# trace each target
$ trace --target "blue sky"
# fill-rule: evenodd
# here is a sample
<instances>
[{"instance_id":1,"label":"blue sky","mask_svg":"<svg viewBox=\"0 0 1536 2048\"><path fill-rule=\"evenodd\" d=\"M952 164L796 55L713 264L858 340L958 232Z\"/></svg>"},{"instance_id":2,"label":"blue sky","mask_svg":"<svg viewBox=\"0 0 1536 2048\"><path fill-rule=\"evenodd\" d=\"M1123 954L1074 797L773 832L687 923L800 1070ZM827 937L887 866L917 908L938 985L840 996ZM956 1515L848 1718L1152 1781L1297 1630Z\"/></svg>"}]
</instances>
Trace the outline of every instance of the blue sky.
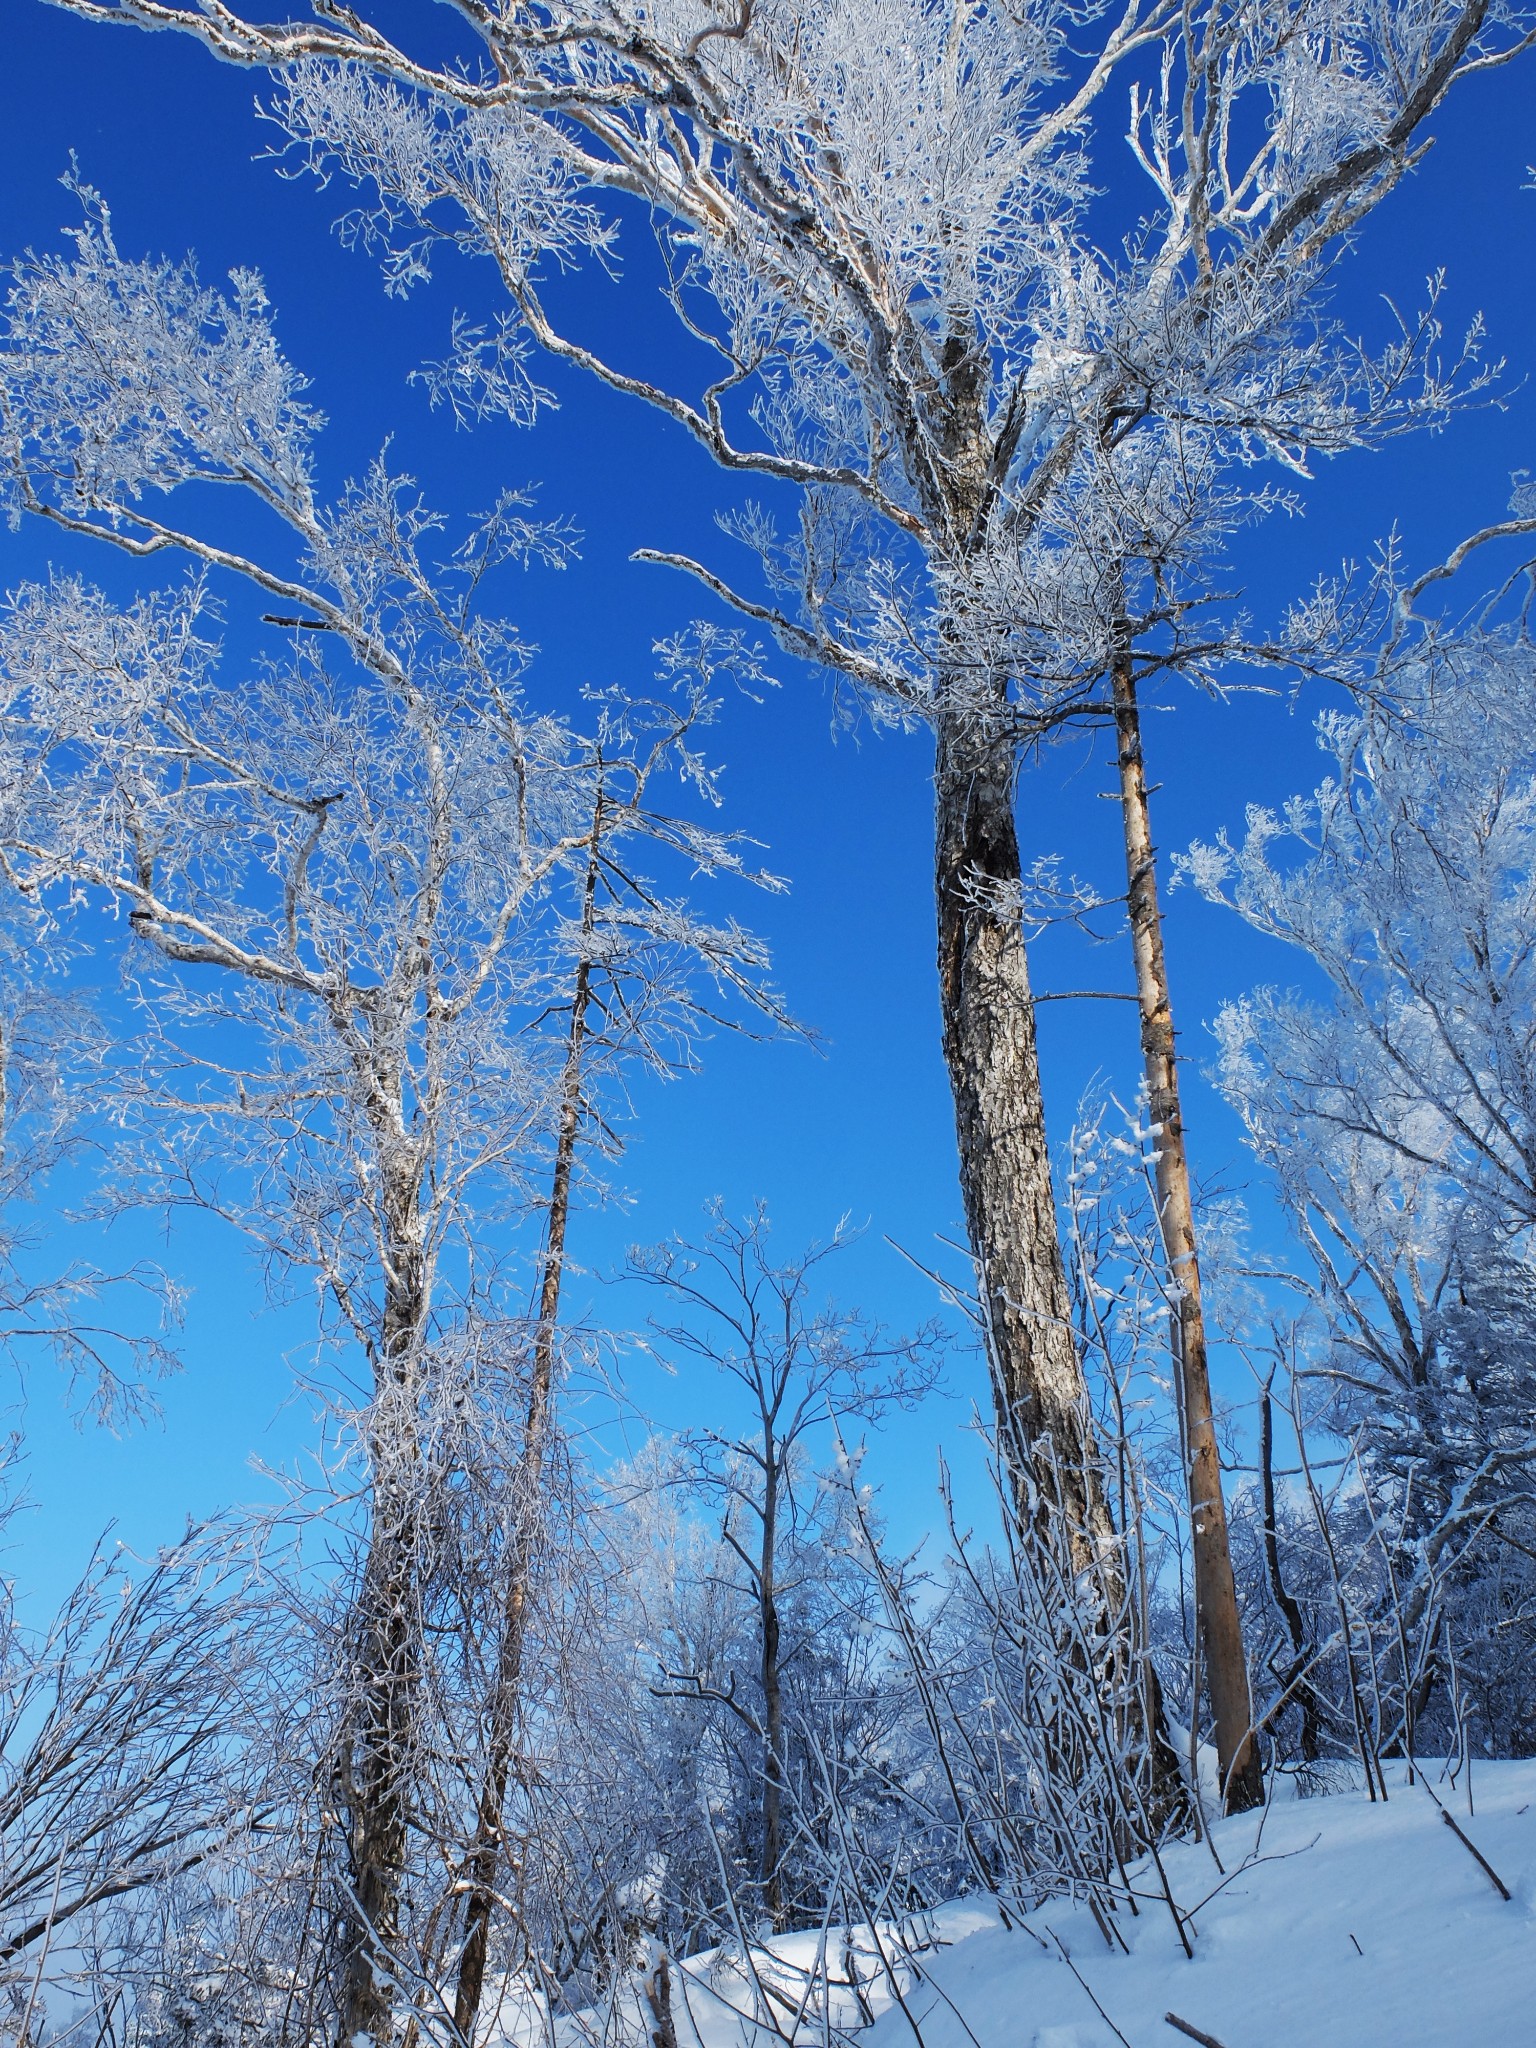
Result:
<instances>
[{"instance_id":1,"label":"blue sky","mask_svg":"<svg viewBox=\"0 0 1536 2048\"><path fill-rule=\"evenodd\" d=\"M573 518L584 533L580 559L562 574L536 570L507 591L507 608L540 650L530 689L560 705L586 682L647 680L652 642L702 609L678 578L627 559L642 544L721 556L713 519L733 490L681 431L615 395L549 370L561 406L529 434L499 425L458 433L407 378L442 350L452 312L495 308L490 274L452 261L407 301L385 299L372 261L342 248L331 226L340 201L260 160L275 138L253 116L256 81L172 37L97 30L30 0L15 0L0 87L0 252L55 245L73 210L58 182L71 157L108 198L125 253L195 253L210 282L237 264L263 271L285 345L330 421L321 460L331 487L359 469L385 440L441 507L462 516L487 506L506 485L537 481L544 510ZM885 1240L932 1260L936 1239L960 1236L950 1106L939 1052L931 912L927 743L918 736L835 735L822 683L780 660L783 685L765 704L731 700L717 732L730 823L767 842L767 863L793 884L788 898L735 905L772 939L778 980L821 1047L713 1039L696 1076L638 1086L631 1149L615 1175L627 1199L579 1218L574 1249L589 1271L578 1287L596 1321L621 1322L630 1309L603 1281L631 1241L694 1228L704 1199L769 1200L784 1243L825 1232L844 1211L871 1226L844 1264L838 1291L897 1323L932 1313L929 1287ZM1233 577L1260 618L1398 525L1412 559L1427 563L1505 507L1511 470L1536 465L1536 391L1529 382L1536 315L1535 71L1517 66L1466 86L1437 122L1430 158L1371 222L1343 273L1337 305L1350 324L1381 333L1384 295L1415 306L1430 272L1444 268L1449 326L1484 314L1492 356L1508 358L1504 408L1467 412L1443 434L1327 465L1306 492L1306 517L1276 520L1238 540ZM221 1228L202 1220L161 1240L161 1255L193 1285L183 1376L163 1389L164 1421L116 1441L70 1423L56 1387L35 1381L26 1406L35 1512L16 1534L21 1581L56 1587L109 1519L137 1546L177 1533L186 1517L258 1490L247 1461L288 1455L306 1428L289 1395L289 1354L306 1332L303 1314L264 1312L258 1274ZM1148 729L1159 841L1170 849L1317 779L1309 700L1246 697L1216 705L1183 694ZM1025 776L1019 808L1026 853L1062 852L1070 866L1113 887L1120 866L1103 748L1074 742ZM1186 1054L1198 1070L1207 1020L1222 999L1261 979L1291 979L1289 960L1183 891L1171 898L1169 948ZM1055 1133L1095 1073L1135 1090L1135 1018L1129 1004L1054 1004L1041 1011L1042 1051ZM900 1528L925 1517L936 1442L953 1442L980 1387L973 1362L957 1361L952 1396L892 1425L875 1461ZM629 362L664 361L677 342L637 236L626 280L580 279L581 311ZM1249 1178L1232 1118L1192 1071L1186 1112L1201 1173L1230 1184ZM1129 965L1115 947L1082 959L1052 940L1035 957L1038 987L1129 986ZM670 1422L697 1412L706 1390L639 1374L636 1397ZM49 536L0 532L0 582L8 588L44 564ZM1113 198L1132 170L1125 152L1102 167Z\"/></svg>"}]
</instances>

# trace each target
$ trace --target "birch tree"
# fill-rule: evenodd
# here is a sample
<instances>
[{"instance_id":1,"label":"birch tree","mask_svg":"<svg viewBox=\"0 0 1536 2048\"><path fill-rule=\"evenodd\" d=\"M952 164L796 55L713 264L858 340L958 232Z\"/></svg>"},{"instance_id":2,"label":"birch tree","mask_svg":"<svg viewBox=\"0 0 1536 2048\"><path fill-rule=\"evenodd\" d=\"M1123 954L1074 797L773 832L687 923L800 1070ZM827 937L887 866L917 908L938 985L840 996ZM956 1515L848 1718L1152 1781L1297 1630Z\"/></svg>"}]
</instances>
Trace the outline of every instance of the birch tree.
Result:
<instances>
[{"instance_id":1,"label":"birch tree","mask_svg":"<svg viewBox=\"0 0 1536 2048\"><path fill-rule=\"evenodd\" d=\"M558 1218L532 1341L525 1448L480 1463L538 1485L553 1374L551 1260L559 1265L578 1125L598 1101L592 1061L542 1028L576 964L576 1020L598 981L612 996L596 1050L660 1058L699 1010L699 977L729 994L758 988L762 948L734 923L711 927L628 865L636 839L703 874L743 870L730 838L648 801L651 781L669 770L714 796L693 738L712 701L676 647L663 662L681 688L665 700L595 703L593 736L526 708L519 685L528 650L483 604L484 584L508 558L559 555L561 537L505 499L442 568L429 559L442 524L381 461L331 505L316 489L313 416L277 343L257 279L238 274L228 298L201 286L191 266L123 259L101 202L86 191L74 256L30 258L14 267L0 358L9 489L17 510L139 558L180 554L190 577L119 606L73 572L13 593L0 624L0 842L10 883L38 917L62 929L92 906L123 919L142 1058L117 1093L122 1199L213 1209L247 1233L277 1279L306 1277L319 1293L323 1342L363 1365L361 1398L329 1395L362 1509L356 1591L344 1623L330 1797L340 1818L338 2039L390 2039L400 1998L428 1666L424 1621L442 1592L442 1556L473 1427L516 1385L527 1325L486 1234L487 1215L541 1208L551 1138ZM185 484L234 484L276 516L266 561L147 510ZM233 689L221 674L213 574L265 604L266 645ZM493 1764L517 1670L502 1669L491 1708ZM503 1600L520 1600L526 1570L513 1540Z\"/></svg>"}]
</instances>

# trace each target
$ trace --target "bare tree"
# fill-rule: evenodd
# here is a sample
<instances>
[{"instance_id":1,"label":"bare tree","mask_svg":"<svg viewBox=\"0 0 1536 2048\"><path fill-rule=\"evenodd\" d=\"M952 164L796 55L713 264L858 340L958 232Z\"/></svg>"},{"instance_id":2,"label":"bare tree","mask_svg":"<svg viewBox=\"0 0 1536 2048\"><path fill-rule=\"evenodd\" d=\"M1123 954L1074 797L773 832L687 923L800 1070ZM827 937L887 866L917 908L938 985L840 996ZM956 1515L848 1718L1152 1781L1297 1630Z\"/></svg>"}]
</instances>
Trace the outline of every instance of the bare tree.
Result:
<instances>
[{"instance_id":1,"label":"bare tree","mask_svg":"<svg viewBox=\"0 0 1536 2048\"><path fill-rule=\"evenodd\" d=\"M596 928L597 894L602 868L606 788L599 774L581 888L580 941L570 995L566 1053L560 1083L555 1152L539 1288L523 1452L513 1499L514 1513L524 1521L537 1514L551 1420L558 1324L578 1139L583 1121L589 1017L593 999L592 943ZM531 1529L519 1528L515 1552L507 1575L488 1743L473 1844L466 1865L469 1884L454 2006L454 2026L466 2040L472 2040L482 1994L502 1844L503 1821L521 1693L531 1566Z\"/></svg>"},{"instance_id":2,"label":"bare tree","mask_svg":"<svg viewBox=\"0 0 1536 2048\"><path fill-rule=\"evenodd\" d=\"M0 1624L0 1986L43 2018L38 1989L87 1980L81 1959L94 1937L105 1938L111 1908L156 1890L241 1836L251 1824L265 1763L253 1730L265 1724L269 1676L285 1662L281 1607L266 1597L256 1554L235 1529L194 1529L145 1567L115 1546L103 1545L46 1630L33 1635L8 1607Z\"/></svg>"},{"instance_id":3,"label":"bare tree","mask_svg":"<svg viewBox=\"0 0 1536 2048\"><path fill-rule=\"evenodd\" d=\"M1415 163L1425 126L1455 82L1525 48L1528 22L1512 0L1289 0L1130 1L1083 44L1079 9L751 2L738 15L700 4L458 10L487 55L482 70L412 54L364 17L271 27L171 0L63 0L88 19L182 29L224 60L286 71L278 117L315 165L369 183L392 288L424 274L434 239L491 255L514 305L510 320L460 329L436 388L461 411L537 412L526 339L664 411L730 470L799 488L797 535L750 507L736 522L768 578L767 603L698 563L660 552L896 722L924 721L935 733L935 867L941 996L968 1230L983 1301L996 1397L1021 1487L1064 1504L1064 1539L1081 1566L1109 1542L1056 1228L1019 893L1014 784L1019 749L1073 719L1113 718L1123 760L1141 760L1136 685L1169 668L1208 679L1233 633L1209 617L1212 557L1235 524L1279 501L1258 464L1289 467L1443 414L1450 388L1424 360L1433 313L1371 360L1331 331L1317 310L1333 251ZM1237 1805L1258 1790L1210 1415L1208 1380L1144 785L1123 792L1147 1078L1169 1129L1167 1247L1184 1291L1181 1351L1195 1444L1191 1498L1223 1771ZM539 261L607 247L624 194L652 209L682 322L719 352L719 375L699 395L635 375L562 327L541 293ZM1096 245L1085 217L1095 143L1122 140L1112 108L1125 78L1149 211L1124 247Z\"/></svg>"},{"instance_id":4,"label":"bare tree","mask_svg":"<svg viewBox=\"0 0 1536 2048\"><path fill-rule=\"evenodd\" d=\"M1331 1388L1333 1422L1361 1440L1388 1513L1403 1516L1397 1565L1404 1625L1416 1631L1460 1558L1471 1565L1506 1533L1522 1554L1529 1544L1536 1448L1529 1426L1531 1357L1527 1339L1536 1185L1531 1169L1536 1073L1532 1066L1530 928L1536 777L1529 737L1536 672L1526 620L1413 621L1412 602L1439 572L1402 588L1391 564L1391 625L1383 648L1348 672L1357 702L1317 721L1329 773L1318 788L1276 812L1253 809L1241 841L1196 845L1187 862L1202 891L1309 959L1326 980L1324 1001L1262 987L1218 1015L1219 1078L1277 1186L1305 1260L1289 1280L1310 1303L1313 1384ZM1533 530L1529 506L1502 533Z\"/></svg>"},{"instance_id":5,"label":"bare tree","mask_svg":"<svg viewBox=\"0 0 1536 2048\"><path fill-rule=\"evenodd\" d=\"M890 1333L853 1312L815 1303L811 1292L821 1266L851 1240L845 1223L826 1241L780 1263L771 1254L767 1213L761 1206L743 1222L731 1221L717 1207L702 1245L673 1240L632 1254L631 1272L666 1293L681 1319L653 1322L655 1340L666 1356L699 1360L734 1380L745 1395L745 1427L697 1429L688 1437L695 1485L722 1508L721 1541L745 1576L756 1642L755 1705L739 1693L736 1674L667 1673L688 1695L724 1704L745 1723L761 1751L761 1833L759 1879L764 1910L776 1929L785 1926L790 1906L785 1881L787 1754L784 1666L794 1649L783 1639L784 1608L803 1572L819 1569L815 1528L826 1497L806 1457L810 1435L917 1400L935 1382L940 1332L931 1328L907 1337Z\"/></svg>"},{"instance_id":6,"label":"bare tree","mask_svg":"<svg viewBox=\"0 0 1536 2048\"><path fill-rule=\"evenodd\" d=\"M523 1450L513 1489L514 1513L537 1519L548 1447L559 1344L559 1317L579 1152L583 1139L605 1135L600 1099L606 1082L638 1059L664 1071L687 1058L706 1015L692 986L701 970L774 1029L789 1022L773 994L753 973L762 958L740 932L713 932L660 916L650 886L630 868L624 842L644 810L647 784L665 757L662 750L637 763L612 749L625 728L615 719L594 764L592 807L579 888L548 1205L539 1275ZM520 1697L534 1529L519 1529L506 1581L494 1694L474 1844L466 1864L469 1885L454 2007L454 2026L470 2040L481 2001ZM686 655L687 665L712 681L719 660L741 660L733 644L717 647L707 638ZM675 662L685 658L679 644L662 650ZM658 835L665 828L659 816L650 821Z\"/></svg>"},{"instance_id":7,"label":"bare tree","mask_svg":"<svg viewBox=\"0 0 1536 2048\"><path fill-rule=\"evenodd\" d=\"M574 948L581 1015L594 966L629 1004L604 1035L611 1051L655 1055L696 1016L695 978L740 992L759 985L762 948L734 923L710 928L651 883L571 922L559 894L568 876L582 892L597 854L612 878L637 836L702 873L743 870L728 837L647 805L648 783L672 768L713 796L691 737L712 701L673 648L674 701L598 704L594 739L524 709L517 686L527 652L481 605L481 585L508 556L559 555L560 537L504 502L441 571L423 553L440 525L380 463L333 508L314 496L310 417L249 276L229 301L200 288L189 266L131 264L118 255L104 208L90 194L74 260L33 259L16 267L1 366L13 488L24 510L142 557L172 549L287 608L264 619L283 639L238 693L221 684L204 576L121 609L73 576L17 592L0 627L6 717L1 838L13 885L61 928L83 900L126 909L143 1058L118 1093L120 1198L207 1206L237 1223L280 1274L309 1273L320 1287L326 1337L363 1360L363 1399L338 1410L366 1510L356 1591L343 1633L346 1680L332 1791L346 1839L339 2039L392 2033L425 1667L423 1638L465 1393L522 1340L481 1221L484 1202L541 1206L540 1167L553 1137L562 1249L583 1053L545 1029ZM274 512L301 566L275 568L145 512L140 493L213 476L243 486ZM540 1306L522 1479L538 1478L553 1368L553 1296ZM522 1599L515 1555L504 1599ZM504 1683L491 1718L505 1727Z\"/></svg>"}]
</instances>

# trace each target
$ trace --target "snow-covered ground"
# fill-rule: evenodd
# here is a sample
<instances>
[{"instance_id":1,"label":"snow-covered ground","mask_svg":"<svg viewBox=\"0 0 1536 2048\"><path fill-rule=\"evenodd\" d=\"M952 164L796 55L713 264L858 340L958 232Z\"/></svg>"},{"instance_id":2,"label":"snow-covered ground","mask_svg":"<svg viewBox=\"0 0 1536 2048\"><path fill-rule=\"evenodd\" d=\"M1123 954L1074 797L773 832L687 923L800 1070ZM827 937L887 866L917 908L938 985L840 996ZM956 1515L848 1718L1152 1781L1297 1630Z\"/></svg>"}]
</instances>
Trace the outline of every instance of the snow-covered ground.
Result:
<instances>
[{"instance_id":1,"label":"snow-covered ground","mask_svg":"<svg viewBox=\"0 0 1536 2048\"><path fill-rule=\"evenodd\" d=\"M1222 2048L1505 2048L1536 2041L1536 1762L1477 1764L1471 1795L1427 1771L1435 1796L1392 1766L1385 1804L1354 1791L1273 1805L1266 1815L1218 1822L1210 1845L1180 1844L1163 1861L1195 1953L1186 1957L1153 1870L1139 1872L1140 1914L1115 1916L1124 1947L1109 1948L1086 1907L1062 1902L1031 1915L1030 1931L1004 1930L986 1905L958 1904L933 1918L941 1942L900 1973L901 1999L875 1978L867 1997L876 2016L859 2048L1172 2048L1191 2037L1170 2025L1169 2014ZM775 2036L748 2018L761 1985L790 2033L789 2009L822 1943L815 1933L780 1938L749 1974L722 1955L693 1957L674 1978L673 2006L680 2048L764 2048ZM635 2010L557 2024L556 2037L649 2036L650 2017ZM1512 1894L1507 1902L1442 1816L1441 1801ZM508 2042L538 2034L526 2012L503 2033ZM820 2024L799 2029L803 2043L826 2039ZM841 1935L830 1935L834 1972ZM857 2024L852 2007L834 2017ZM866 1970L875 1967L866 1933Z\"/></svg>"},{"instance_id":2,"label":"snow-covered ground","mask_svg":"<svg viewBox=\"0 0 1536 2048\"><path fill-rule=\"evenodd\" d=\"M1111 1953L1085 1909L1058 1907L1032 1917L1051 1954L1025 1933L990 1930L971 1934L932 1960L931 1982L908 1995L911 2021L893 2007L865 2037L869 2048L915 2048L914 2022L925 2048L1148 2048L1187 2039L1166 2021L1170 2012L1228 2048L1504 2048L1536 2041L1536 1762L1476 1765L1470 1818L1464 1793L1438 1782L1434 1790L1513 1895L1507 1904L1423 1789L1391 1770L1385 1805L1355 1792L1273 1806L1261 1828L1249 1817L1220 1821L1212 1831L1225 1882L1207 1847L1180 1845L1164 1859L1173 1894L1193 1924L1193 1960L1184 1956L1167 1909L1146 1901L1137 1920L1118 1919L1130 1953Z\"/></svg>"}]
</instances>

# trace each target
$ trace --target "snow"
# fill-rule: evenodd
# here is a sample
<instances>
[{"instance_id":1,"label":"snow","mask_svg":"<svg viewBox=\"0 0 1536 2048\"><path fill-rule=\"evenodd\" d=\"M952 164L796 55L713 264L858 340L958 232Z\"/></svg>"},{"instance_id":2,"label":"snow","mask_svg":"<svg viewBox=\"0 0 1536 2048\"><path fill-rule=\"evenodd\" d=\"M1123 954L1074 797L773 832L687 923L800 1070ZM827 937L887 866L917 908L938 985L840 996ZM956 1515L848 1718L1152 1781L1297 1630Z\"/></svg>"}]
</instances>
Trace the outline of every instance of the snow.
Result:
<instances>
[{"instance_id":1,"label":"snow","mask_svg":"<svg viewBox=\"0 0 1536 2048\"><path fill-rule=\"evenodd\" d=\"M1207 1846L1180 1844L1163 1859L1174 1897L1194 1923L1194 1959L1185 1958L1165 1904L1148 1898L1136 1920L1118 1919L1130 1953L1110 1953L1085 1907L1064 1904L1030 1916L1036 1933L1060 1941L1077 1972L1024 1933L992 1927L941 1951L907 2000L924 2048L1144 2048L1186 2039L1166 2023L1170 2011L1229 2048L1448 2048L1536 2039L1536 1761L1475 1766L1471 1817L1465 1794L1429 1772L1435 1791L1514 1896L1505 1903L1423 1789L1389 1766L1386 1804L1354 1791L1273 1806L1261 1822L1243 1816L1216 1823L1212 1843L1227 1871L1225 1883ZM867 2048L916 2048L913 2025L893 2006L866 2035Z\"/></svg>"},{"instance_id":2,"label":"snow","mask_svg":"<svg viewBox=\"0 0 1536 2048\"><path fill-rule=\"evenodd\" d=\"M858 2048L1171 2048L1187 2038L1167 2023L1170 2012L1225 2048L1489 2048L1536 2038L1536 1761L1481 1763L1454 1785L1437 1765L1420 1768L1435 1794L1389 1765L1385 1803L1352 1789L1315 1799L1275 1801L1266 1814L1218 1821L1209 1844L1177 1844L1162 1864L1192 1938L1193 1958L1186 1957L1151 1867L1133 1872L1140 1912L1115 1916L1126 1950L1109 1950L1086 1905L1063 1900L1031 1914L1028 1930L1003 1928L989 1903L958 1902L924 1923L937 1942L900 1973L904 1996L893 1999L864 1931L867 2002L877 2015ZM715 1951L674 1967L674 2009L681 2048L760 2048L784 2036L752 2024L753 1990L739 1960ZM755 1953L755 1972L795 2003L820 1950L840 1961L842 1931L784 1936ZM650 2035L637 2006L630 2015L580 2015L555 2026L556 2039ZM501 2042L550 2038L527 2011L502 2010ZM1441 1815L1442 1802L1513 1894L1507 1904ZM828 2038L819 2022L800 2029L806 2043ZM832 2015L844 2027L858 2023L851 2008Z\"/></svg>"}]
</instances>

